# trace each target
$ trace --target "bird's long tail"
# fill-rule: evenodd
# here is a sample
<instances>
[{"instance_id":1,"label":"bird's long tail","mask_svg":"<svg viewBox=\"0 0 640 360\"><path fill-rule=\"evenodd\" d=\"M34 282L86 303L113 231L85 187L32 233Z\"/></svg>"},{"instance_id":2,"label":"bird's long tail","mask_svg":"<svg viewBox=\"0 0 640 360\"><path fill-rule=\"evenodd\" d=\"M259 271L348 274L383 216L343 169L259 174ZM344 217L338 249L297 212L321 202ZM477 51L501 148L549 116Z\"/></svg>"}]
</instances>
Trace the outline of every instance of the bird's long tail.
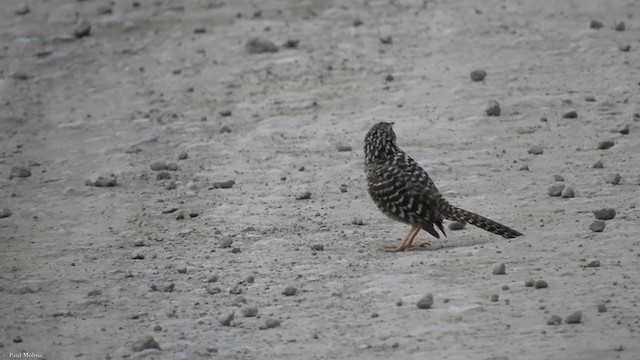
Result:
<instances>
[{"instance_id":1,"label":"bird's long tail","mask_svg":"<svg viewBox=\"0 0 640 360\"><path fill-rule=\"evenodd\" d=\"M506 238L514 238L523 235L523 234L511 228L492 220L477 214L454 206L448 203L446 200L442 199L439 203L438 209L443 217L449 220L453 220L465 223L468 223L495 234L501 235Z\"/></svg>"}]
</instances>

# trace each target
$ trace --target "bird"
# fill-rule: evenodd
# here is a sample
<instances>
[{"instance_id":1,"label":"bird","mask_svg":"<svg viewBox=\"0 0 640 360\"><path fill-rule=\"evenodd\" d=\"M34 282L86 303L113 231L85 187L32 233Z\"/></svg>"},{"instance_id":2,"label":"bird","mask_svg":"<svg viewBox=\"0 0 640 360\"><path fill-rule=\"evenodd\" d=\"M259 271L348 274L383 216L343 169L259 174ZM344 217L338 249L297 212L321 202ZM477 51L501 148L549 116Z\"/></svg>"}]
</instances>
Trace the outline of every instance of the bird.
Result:
<instances>
[{"instance_id":1,"label":"bird","mask_svg":"<svg viewBox=\"0 0 640 360\"><path fill-rule=\"evenodd\" d=\"M443 224L444 219L471 224L492 233L508 238L513 238L524 235L518 231L475 213L451 205L439 191L427 172L413 159L396 145L396 135L393 129L394 122L379 122L370 129L364 138L365 170L369 194L376 206L386 215L394 220L410 225L411 229L398 247L385 247L385 251L392 252L398 252L408 250L415 250L419 246L414 246L413 242L420 230L424 230L436 238L441 238L436 228L446 236Z\"/></svg>"}]
</instances>

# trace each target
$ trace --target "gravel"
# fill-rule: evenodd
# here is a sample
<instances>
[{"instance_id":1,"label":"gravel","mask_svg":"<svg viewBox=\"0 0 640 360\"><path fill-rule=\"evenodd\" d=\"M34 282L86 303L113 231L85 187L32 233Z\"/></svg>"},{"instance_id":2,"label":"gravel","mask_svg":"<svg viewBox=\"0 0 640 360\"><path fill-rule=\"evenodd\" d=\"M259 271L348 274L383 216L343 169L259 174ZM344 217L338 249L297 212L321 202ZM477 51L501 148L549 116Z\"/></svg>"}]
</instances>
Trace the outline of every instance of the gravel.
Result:
<instances>
[{"instance_id":1,"label":"gravel","mask_svg":"<svg viewBox=\"0 0 640 360\"><path fill-rule=\"evenodd\" d=\"M417 301L416 305L418 309L429 309L432 307L433 303L433 295L430 293L428 293L422 297Z\"/></svg>"},{"instance_id":2,"label":"gravel","mask_svg":"<svg viewBox=\"0 0 640 360\"><path fill-rule=\"evenodd\" d=\"M616 143L612 140L606 140L598 143L597 148L601 150L605 150L610 148L614 146L615 144Z\"/></svg>"},{"instance_id":3,"label":"gravel","mask_svg":"<svg viewBox=\"0 0 640 360\"><path fill-rule=\"evenodd\" d=\"M601 313L607 312L607 308L605 304L598 304L597 307L598 312Z\"/></svg>"},{"instance_id":4,"label":"gravel","mask_svg":"<svg viewBox=\"0 0 640 360\"><path fill-rule=\"evenodd\" d=\"M339 142L336 146L337 150L340 152L348 152L352 151L352 149L351 145L341 142Z\"/></svg>"},{"instance_id":5,"label":"gravel","mask_svg":"<svg viewBox=\"0 0 640 360\"><path fill-rule=\"evenodd\" d=\"M590 259L592 260L588 260L586 267L591 268L600 267L600 261L597 259Z\"/></svg>"},{"instance_id":6,"label":"gravel","mask_svg":"<svg viewBox=\"0 0 640 360\"><path fill-rule=\"evenodd\" d=\"M278 47L271 41L263 38L257 37L253 37L247 41L246 46L245 44L246 51L250 54L273 53L278 52Z\"/></svg>"},{"instance_id":7,"label":"gravel","mask_svg":"<svg viewBox=\"0 0 640 360\"><path fill-rule=\"evenodd\" d=\"M567 316L564 320L566 324L576 324L580 323L582 318L582 314L580 311L576 311Z\"/></svg>"},{"instance_id":8,"label":"gravel","mask_svg":"<svg viewBox=\"0 0 640 360\"><path fill-rule=\"evenodd\" d=\"M310 199L312 195L310 191L304 191L302 192L296 196L296 200L305 200Z\"/></svg>"},{"instance_id":9,"label":"gravel","mask_svg":"<svg viewBox=\"0 0 640 360\"><path fill-rule=\"evenodd\" d=\"M612 219L616 216L616 212L615 209L611 208L601 208L603 209L594 210L592 211L596 219L603 220L608 220Z\"/></svg>"},{"instance_id":10,"label":"gravel","mask_svg":"<svg viewBox=\"0 0 640 360\"><path fill-rule=\"evenodd\" d=\"M542 280L538 280L534 282L534 286L537 290L538 289L548 288L548 285L546 281Z\"/></svg>"},{"instance_id":11,"label":"gravel","mask_svg":"<svg viewBox=\"0 0 640 360\"><path fill-rule=\"evenodd\" d=\"M297 292L297 288L292 286L288 286L283 290L282 294L286 296L292 296L296 294Z\"/></svg>"},{"instance_id":12,"label":"gravel","mask_svg":"<svg viewBox=\"0 0 640 360\"><path fill-rule=\"evenodd\" d=\"M571 119L577 118L578 116L578 115L577 111L573 110L570 110L570 111L563 113L562 118Z\"/></svg>"},{"instance_id":13,"label":"gravel","mask_svg":"<svg viewBox=\"0 0 640 360\"><path fill-rule=\"evenodd\" d=\"M258 313L258 308L254 307L246 307L241 310L242 315L247 318L256 317Z\"/></svg>"},{"instance_id":14,"label":"gravel","mask_svg":"<svg viewBox=\"0 0 640 360\"><path fill-rule=\"evenodd\" d=\"M552 315L547 321L547 325L560 325L562 321L562 319L560 316L556 315Z\"/></svg>"},{"instance_id":15,"label":"gravel","mask_svg":"<svg viewBox=\"0 0 640 360\"><path fill-rule=\"evenodd\" d=\"M6 218L12 215L12 213L10 209L5 207L1 207L3 208L0 208L0 218Z\"/></svg>"},{"instance_id":16,"label":"gravel","mask_svg":"<svg viewBox=\"0 0 640 360\"><path fill-rule=\"evenodd\" d=\"M533 145L528 149L528 153L530 154L537 155L543 154L544 150L543 150L542 146L537 145Z\"/></svg>"},{"instance_id":17,"label":"gravel","mask_svg":"<svg viewBox=\"0 0 640 360\"><path fill-rule=\"evenodd\" d=\"M73 35L77 38L82 38L90 35L91 29L91 24L87 21L83 19L82 19L77 22L77 23L73 31Z\"/></svg>"},{"instance_id":18,"label":"gravel","mask_svg":"<svg viewBox=\"0 0 640 360\"><path fill-rule=\"evenodd\" d=\"M620 183L621 179L622 179L620 174L616 173L614 174L610 174L605 177L605 182L610 184L617 185Z\"/></svg>"},{"instance_id":19,"label":"gravel","mask_svg":"<svg viewBox=\"0 0 640 360\"><path fill-rule=\"evenodd\" d=\"M453 231L462 230L465 226L466 224L462 222L454 221L453 221L448 224L448 228Z\"/></svg>"},{"instance_id":20,"label":"gravel","mask_svg":"<svg viewBox=\"0 0 640 360\"><path fill-rule=\"evenodd\" d=\"M601 220L594 220L590 225L589 227L591 231L596 232L601 232L605 229L606 223L605 221Z\"/></svg>"},{"instance_id":21,"label":"gravel","mask_svg":"<svg viewBox=\"0 0 640 360\"><path fill-rule=\"evenodd\" d=\"M10 176L9 174L9 179L12 179L16 177L19 178L23 178L30 177L31 175L31 171L29 166L25 164L15 164L11 169Z\"/></svg>"},{"instance_id":22,"label":"gravel","mask_svg":"<svg viewBox=\"0 0 640 360\"><path fill-rule=\"evenodd\" d=\"M216 188L227 189L232 188L235 183L235 181L233 180L229 180L225 181L219 182L215 182L212 184L212 188L209 189L218 189Z\"/></svg>"},{"instance_id":23,"label":"gravel","mask_svg":"<svg viewBox=\"0 0 640 360\"><path fill-rule=\"evenodd\" d=\"M489 100L486 109L485 107L485 112L487 116L498 116L501 114L501 110L500 105L497 100Z\"/></svg>"},{"instance_id":24,"label":"gravel","mask_svg":"<svg viewBox=\"0 0 640 360\"><path fill-rule=\"evenodd\" d=\"M500 263L494 267L493 272L494 275L502 275L506 274L506 266L504 263Z\"/></svg>"},{"instance_id":25,"label":"gravel","mask_svg":"<svg viewBox=\"0 0 640 360\"><path fill-rule=\"evenodd\" d=\"M562 193L565 188L565 185L563 184L556 184L549 186L549 187L547 192L549 196L553 197L557 197L561 196Z\"/></svg>"},{"instance_id":26,"label":"gravel","mask_svg":"<svg viewBox=\"0 0 640 360\"><path fill-rule=\"evenodd\" d=\"M487 72L484 70L480 69L476 69L476 70L471 71L470 76L471 80L475 82L483 81L486 77L487 76Z\"/></svg>"},{"instance_id":27,"label":"gravel","mask_svg":"<svg viewBox=\"0 0 640 360\"><path fill-rule=\"evenodd\" d=\"M596 20L592 20L590 23L590 27L591 29L595 29L597 30L602 28L603 26L603 25L600 21Z\"/></svg>"},{"instance_id":28,"label":"gravel","mask_svg":"<svg viewBox=\"0 0 640 360\"><path fill-rule=\"evenodd\" d=\"M156 349L160 350L160 347L158 343L153 337L149 335L146 335L141 338L135 341L131 347L133 351L138 352L149 349Z\"/></svg>"}]
</instances>

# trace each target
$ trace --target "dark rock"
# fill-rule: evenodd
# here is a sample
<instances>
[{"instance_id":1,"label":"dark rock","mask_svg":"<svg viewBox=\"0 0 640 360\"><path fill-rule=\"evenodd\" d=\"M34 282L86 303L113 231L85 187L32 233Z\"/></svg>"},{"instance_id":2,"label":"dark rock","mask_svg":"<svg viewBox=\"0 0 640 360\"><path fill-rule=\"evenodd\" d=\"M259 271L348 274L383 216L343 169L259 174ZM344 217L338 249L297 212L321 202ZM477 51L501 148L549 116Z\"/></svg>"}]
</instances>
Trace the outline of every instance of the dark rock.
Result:
<instances>
[{"instance_id":1,"label":"dark rock","mask_svg":"<svg viewBox=\"0 0 640 360\"><path fill-rule=\"evenodd\" d=\"M476 70L471 71L470 76L471 80L475 82L483 81L486 77L487 76L487 72L484 70L480 69L476 69Z\"/></svg>"},{"instance_id":2,"label":"dark rock","mask_svg":"<svg viewBox=\"0 0 640 360\"><path fill-rule=\"evenodd\" d=\"M496 265L493 270L493 274L496 275L504 275L506 272L506 265L503 263Z\"/></svg>"},{"instance_id":3,"label":"dark rock","mask_svg":"<svg viewBox=\"0 0 640 360\"><path fill-rule=\"evenodd\" d=\"M158 343L152 336L148 335L145 336L135 341L132 346L132 350L136 352L139 352L148 349L156 349L160 350L160 347Z\"/></svg>"},{"instance_id":4,"label":"dark rock","mask_svg":"<svg viewBox=\"0 0 640 360\"><path fill-rule=\"evenodd\" d=\"M611 208L604 208L592 211L596 219L603 220L608 220L612 219L616 216L616 212L615 209Z\"/></svg>"},{"instance_id":5,"label":"dark rock","mask_svg":"<svg viewBox=\"0 0 640 360\"><path fill-rule=\"evenodd\" d=\"M12 215L12 213L10 209L5 207L1 207L3 208L0 208L0 218L6 218Z\"/></svg>"},{"instance_id":6,"label":"dark rock","mask_svg":"<svg viewBox=\"0 0 640 360\"><path fill-rule=\"evenodd\" d=\"M83 19L79 20L75 27L73 31L73 35L77 38L81 38L90 35L91 29L91 24L87 21Z\"/></svg>"},{"instance_id":7,"label":"dark rock","mask_svg":"<svg viewBox=\"0 0 640 360\"><path fill-rule=\"evenodd\" d=\"M462 222L454 221L453 221L448 224L448 228L453 231L462 230L465 226L466 224Z\"/></svg>"},{"instance_id":8,"label":"dark rock","mask_svg":"<svg viewBox=\"0 0 640 360\"><path fill-rule=\"evenodd\" d=\"M615 30L618 31L624 31L626 28L626 26L624 22L618 22L614 27Z\"/></svg>"},{"instance_id":9,"label":"dark rock","mask_svg":"<svg viewBox=\"0 0 640 360\"><path fill-rule=\"evenodd\" d=\"M310 191L304 191L302 192L296 196L296 200L305 200L310 199L312 195Z\"/></svg>"},{"instance_id":10,"label":"dark rock","mask_svg":"<svg viewBox=\"0 0 640 360\"><path fill-rule=\"evenodd\" d=\"M596 232L602 232L605 228L606 224L605 221L601 220L594 220L590 225L589 227L591 231Z\"/></svg>"},{"instance_id":11,"label":"dark rock","mask_svg":"<svg viewBox=\"0 0 640 360\"><path fill-rule=\"evenodd\" d=\"M564 321L565 321L566 324L576 324L580 323L582 318L582 314L580 311L576 311L566 317Z\"/></svg>"},{"instance_id":12,"label":"dark rock","mask_svg":"<svg viewBox=\"0 0 640 360\"><path fill-rule=\"evenodd\" d=\"M278 51L277 47L272 41L257 37L249 39L245 46L246 50L250 54L273 53Z\"/></svg>"},{"instance_id":13,"label":"dark rock","mask_svg":"<svg viewBox=\"0 0 640 360\"><path fill-rule=\"evenodd\" d=\"M596 20L592 20L590 23L590 27L591 29L595 29L597 30L602 28L603 26L603 25L600 21Z\"/></svg>"},{"instance_id":14,"label":"dark rock","mask_svg":"<svg viewBox=\"0 0 640 360\"><path fill-rule=\"evenodd\" d=\"M420 309L429 309L432 307L433 303L433 296L431 293L427 293L427 294L420 298L416 304L417 308Z\"/></svg>"},{"instance_id":15,"label":"dark rock","mask_svg":"<svg viewBox=\"0 0 640 360\"><path fill-rule=\"evenodd\" d=\"M235 181L233 180L229 180L220 182L215 182L212 184L212 188L214 189L218 188L225 189L232 188L235 183Z\"/></svg>"},{"instance_id":16,"label":"dark rock","mask_svg":"<svg viewBox=\"0 0 640 360\"><path fill-rule=\"evenodd\" d=\"M485 108L485 112L487 116L499 116L501 113L501 109L499 103L495 100L489 100L488 103L487 107Z\"/></svg>"},{"instance_id":17,"label":"dark rock","mask_svg":"<svg viewBox=\"0 0 640 360\"><path fill-rule=\"evenodd\" d=\"M606 140L598 143L598 147L597 148L601 150L605 150L610 148L614 146L615 142L612 140Z\"/></svg>"},{"instance_id":18,"label":"dark rock","mask_svg":"<svg viewBox=\"0 0 640 360\"><path fill-rule=\"evenodd\" d=\"M300 40L296 39L288 39L283 45L284 48L296 48L299 46Z\"/></svg>"},{"instance_id":19,"label":"dark rock","mask_svg":"<svg viewBox=\"0 0 640 360\"><path fill-rule=\"evenodd\" d=\"M565 185L563 184L554 184L549 187L547 193L548 191L548 195L552 197L560 197L565 187Z\"/></svg>"},{"instance_id":20,"label":"dark rock","mask_svg":"<svg viewBox=\"0 0 640 360\"><path fill-rule=\"evenodd\" d=\"M31 175L31 171L29 166L24 164L17 164L19 165L14 165L11 169L10 176L9 174L9 179L11 179L15 177L19 178L23 178L30 177Z\"/></svg>"},{"instance_id":21,"label":"dark rock","mask_svg":"<svg viewBox=\"0 0 640 360\"><path fill-rule=\"evenodd\" d=\"M617 185L619 184L622 178L621 177L618 173L614 174L610 174L605 177L605 182L610 184Z\"/></svg>"},{"instance_id":22,"label":"dark rock","mask_svg":"<svg viewBox=\"0 0 640 360\"><path fill-rule=\"evenodd\" d=\"M556 315L552 315L547 321L547 325L552 325L556 326L561 324L562 320L560 316Z\"/></svg>"},{"instance_id":23,"label":"dark rock","mask_svg":"<svg viewBox=\"0 0 640 360\"><path fill-rule=\"evenodd\" d=\"M292 286L288 286L283 290L282 294L286 296L292 296L296 294L297 292L297 288Z\"/></svg>"},{"instance_id":24,"label":"dark rock","mask_svg":"<svg viewBox=\"0 0 640 360\"><path fill-rule=\"evenodd\" d=\"M562 118L571 119L577 118L578 116L578 115L577 111L573 110L566 112L562 115Z\"/></svg>"},{"instance_id":25,"label":"dark rock","mask_svg":"<svg viewBox=\"0 0 640 360\"><path fill-rule=\"evenodd\" d=\"M537 155L543 154L544 150L542 146L536 145L532 145L528 150L527 152L530 154Z\"/></svg>"}]
</instances>

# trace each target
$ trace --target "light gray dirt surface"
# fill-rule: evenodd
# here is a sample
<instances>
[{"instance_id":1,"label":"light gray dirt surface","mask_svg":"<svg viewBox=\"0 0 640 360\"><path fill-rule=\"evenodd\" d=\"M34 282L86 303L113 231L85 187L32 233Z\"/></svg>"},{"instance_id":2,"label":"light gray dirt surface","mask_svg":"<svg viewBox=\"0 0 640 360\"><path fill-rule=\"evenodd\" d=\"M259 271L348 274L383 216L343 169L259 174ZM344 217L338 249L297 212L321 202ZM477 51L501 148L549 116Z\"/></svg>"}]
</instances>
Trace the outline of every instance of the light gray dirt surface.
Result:
<instances>
[{"instance_id":1,"label":"light gray dirt surface","mask_svg":"<svg viewBox=\"0 0 640 360\"><path fill-rule=\"evenodd\" d=\"M533 1L295 1L143 0L31 1L3 0L0 18L0 205L13 213L0 221L0 354L29 352L50 359L101 359L142 358L179 359L640 359L640 217L637 205L640 194L639 67L640 11L635 0ZM470 226L437 241L421 231L415 243L431 242L427 250L393 254L382 251L384 245L398 245L409 228L384 217L367 197L361 143L370 126L381 120L394 121L399 145L425 167L450 202L522 231L526 236L507 240ZM560 173L578 190L574 198L549 197L546 190ZM618 214L601 233L591 232L592 210L614 207ZM245 43L256 36L276 43L278 52L248 54ZM580 324L547 326L548 317L582 312ZM114 187L85 186L84 180L112 172L118 180ZM217 319L249 307L259 309L256 317L235 316L226 327ZM501 103L501 116L487 117L483 110L491 98ZM32 176L9 178L14 164L28 164ZM149 164L158 161L176 162L176 171L152 171ZM429 310L413 306L425 293L432 293L435 301ZM82 20L91 24L90 34L77 39L72 32ZM602 181L607 173L619 173L624 181L615 187ZM139 352L135 342L151 336L158 344ZM475 69L487 70L486 80L474 83L468 76ZM540 289L523 285L530 279L544 279L549 287ZM492 269L503 262L509 272L493 277ZM545 148L541 156L526 153L533 144ZM614 147L599 151L597 143L613 139ZM295 296L281 294L288 285L297 289ZM352 144L353 151L337 151L338 144ZM594 257L602 263L596 268L585 266ZM578 118L562 118L569 110L577 110ZM282 47L288 41L300 40L296 48ZM619 44L632 44L628 52L618 51ZM14 14L26 2L28 14ZM232 239L231 247L220 247L222 239ZM591 30L592 19L605 25ZM629 123L628 135L616 130ZM591 168L600 159L607 168ZM625 32L612 29L624 21ZM305 191L310 198L296 200Z\"/></svg>"}]
</instances>

